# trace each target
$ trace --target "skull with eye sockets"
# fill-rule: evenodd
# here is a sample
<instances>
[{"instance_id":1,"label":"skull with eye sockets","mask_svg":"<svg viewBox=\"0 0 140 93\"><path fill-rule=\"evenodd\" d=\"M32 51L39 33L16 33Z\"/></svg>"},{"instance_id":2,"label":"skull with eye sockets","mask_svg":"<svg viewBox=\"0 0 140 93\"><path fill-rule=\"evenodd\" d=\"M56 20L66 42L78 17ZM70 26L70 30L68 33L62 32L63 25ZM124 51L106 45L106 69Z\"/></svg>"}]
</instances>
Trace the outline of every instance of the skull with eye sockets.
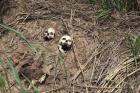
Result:
<instances>
[{"instance_id":1,"label":"skull with eye sockets","mask_svg":"<svg viewBox=\"0 0 140 93\"><path fill-rule=\"evenodd\" d=\"M48 28L48 30L44 32L44 40L47 41L48 41L54 38L55 36L55 29L53 28Z\"/></svg>"},{"instance_id":2,"label":"skull with eye sockets","mask_svg":"<svg viewBox=\"0 0 140 93\"><path fill-rule=\"evenodd\" d=\"M69 35L65 35L60 38L58 48L60 52L65 53L71 49L73 41L71 37Z\"/></svg>"}]
</instances>

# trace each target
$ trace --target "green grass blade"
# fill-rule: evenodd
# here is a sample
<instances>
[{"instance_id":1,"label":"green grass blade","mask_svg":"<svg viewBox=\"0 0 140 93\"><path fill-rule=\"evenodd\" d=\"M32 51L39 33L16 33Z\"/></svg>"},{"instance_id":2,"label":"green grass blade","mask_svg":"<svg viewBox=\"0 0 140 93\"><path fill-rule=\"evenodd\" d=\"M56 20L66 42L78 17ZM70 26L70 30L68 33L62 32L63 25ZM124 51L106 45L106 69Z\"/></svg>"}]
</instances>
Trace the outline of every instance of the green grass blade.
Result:
<instances>
[{"instance_id":1,"label":"green grass blade","mask_svg":"<svg viewBox=\"0 0 140 93\"><path fill-rule=\"evenodd\" d=\"M2 93L6 93L6 85L5 81L0 73L0 92Z\"/></svg>"},{"instance_id":2,"label":"green grass blade","mask_svg":"<svg viewBox=\"0 0 140 93\"><path fill-rule=\"evenodd\" d=\"M90 3L95 5L96 1L97 0L89 0Z\"/></svg>"},{"instance_id":3,"label":"green grass blade","mask_svg":"<svg viewBox=\"0 0 140 93\"><path fill-rule=\"evenodd\" d=\"M98 16L97 15L97 19L104 19L109 17L110 15L111 10L100 10L100 12Z\"/></svg>"},{"instance_id":4,"label":"green grass blade","mask_svg":"<svg viewBox=\"0 0 140 93\"><path fill-rule=\"evenodd\" d=\"M22 87L22 83L20 79L17 71L14 67L13 65L13 61L11 57L9 58L8 59L8 63L14 76L14 78L20 87L21 88L21 92L24 93L25 93L25 90L26 92L26 93L30 93L28 92L26 91L23 86Z\"/></svg>"},{"instance_id":5,"label":"green grass blade","mask_svg":"<svg viewBox=\"0 0 140 93\"><path fill-rule=\"evenodd\" d=\"M134 58L134 61L137 68L137 62L138 64L137 58L139 54L140 48L140 36L136 37L131 37L133 36L130 37L129 35L128 40L129 47L131 51Z\"/></svg>"},{"instance_id":6,"label":"green grass blade","mask_svg":"<svg viewBox=\"0 0 140 93\"><path fill-rule=\"evenodd\" d=\"M135 48L135 49L137 53L136 52L137 56L140 49L140 36L138 36L138 38L137 36L134 44Z\"/></svg>"},{"instance_id":7,"label":"green grass blade","mask_svg":"<svg viewBox=\"0 0 140 93\"><path fill-rule=\"evenodd\" d=\"M110 10L112 7L111 1L109 0L101 0L101 5L103 10Z\"/></svg>"},{"instance_id":8,"label":"green grass blade","mask_svg":"<svg viewBox=\"0 0 140 93\"><path fill-rule=\"evenodd\" d=\"M17 82L20 86L22 90L22 93L28 93L28 91L24 90L23 86L22 85L21 81L16 70L15 69L13 65L12 58L8 58L8 62L12 71L14 75L14 77ZM40 93L38 90L27 77L24 78L30 83L33 88L34 93Z\"/></svg>"},{"instance_id":9,"label":"green grass blade","mask_svg":"<svg viewBox=\"0 0 140 93\"><path fill-rule=\"evenodd\" d=\"M35 93L40 93L37 87L33 84L32 83L27 77L26 79L32 87L34 92Z\"/></svg>"},{"instance_id":10,"label":"green grass blade","mask_svg":"<svg viewBox=\"0 0 140 93\"><path fill-rule=\"evenodd\" d=\"M10 66L10 67L15 79L20 86L22 87L22 84L18 75L18 73L15 69L13 65L13 60L10 58L8 58L8 63Z\"/></svg>"},{"instance_id":11,"label":"green grass blade","mask_svg":"<svg viewBox=\"0 0 140 93\"><path fill-rule=\"evenodd\" d=\"M6 80L8 85L8 89L10 93L11 93L10 84L9 77L8 79L8 74L6 68L6 66L3 61L1 57L0 58L0 64L2 67L4 71L5 77L6 75Z\"/></svg>"},{"instance_id":12,"label":"green grass blade","mask_svg":"<svg viewBox=\"0 0 140 93\"><path fill-rule=\"evenodd\" d=\"M33 89L34 93L40 93L37 87L33 84L32 83L26 76L25 77L23 73L23 76L29 83Z\"/></svg>"},{"instance_id":13,"label":"green grass blade","mask_svg":"<svg viewBox=\"0 0 140 93\"><path fill-rule=\"evenodd\" d=\"M5 86L5 82L1 74L0 75L0 88L4 88Z\"/></svg>"},{"instance_id":14,"label":"green grass blade","mask_svg":"<svg viewBox=\"0 0 140 93\"><path fill-rule=\"evenodd\" d=\"M36 49L32 47L32 46L29 42L24 36L23 34L16 30L4 24L1 24L0 22L0 26L5 29L7 29L4 31L7 31L8 29L8 31L16 33L17 35L18 36L26 42L28 46L33 52L33 53L37 55L38 59L39 57L39 55Z\"/></svg>"}]
</instances>

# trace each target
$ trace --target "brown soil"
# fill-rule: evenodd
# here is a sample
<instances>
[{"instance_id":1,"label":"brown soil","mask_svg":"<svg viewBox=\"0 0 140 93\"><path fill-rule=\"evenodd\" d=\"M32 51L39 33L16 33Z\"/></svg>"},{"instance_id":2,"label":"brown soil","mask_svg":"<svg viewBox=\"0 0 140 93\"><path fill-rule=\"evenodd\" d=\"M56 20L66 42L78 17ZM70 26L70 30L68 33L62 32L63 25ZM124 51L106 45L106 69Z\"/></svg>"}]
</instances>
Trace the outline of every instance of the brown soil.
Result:
<instances>
[{"instance_id":1,"label":"brown soil","mask_svg":"<svg viewBox=\"0 0 140 93\"><path fill-rule=\"evenodd\" d=\"M113 19L106 20L101 22L96 20L99 6L90 4L87 0L10 0L10 9L3 16L3 22L11 26L23 34L32 45L33 47L37 49L38 53L43 56L39 59L33 54L31 50L24 41L19 38L15 33L7 32L9 33L3 33L1 29L0 36L0 56L6 61L9 56L13 58L14 66L19 70L22 64L28 63L31 58L35 62L38 60L43 61L46 69L47 77L44 83L36 85L41 93L104 93L128 93L126 87L128 84L133 89L133 93L139 93L139 82L136 81L140 79L139 73L135 73L129 77L125 79L126 75L136 70L135 67L129 67L127 74L125 69L121 69L120 65L124 66L123 65L126 61L130 59L131 53L127 45L127 35L133 34L134 35L138 35L140 30L140 17L134 12L127 14L123 15L116 13L112 15ZM59 53L57 46L59 40L65 33L69 33L74 39L73 49L63 56ZM48 27L52 27L56 29L56 37L52 40L47 42L43 40L43 33ZM19 90L16 83L12 87L14 93L18 93ZM11 77L11 84L16 81Z\"/></svg>"}]
</instances>

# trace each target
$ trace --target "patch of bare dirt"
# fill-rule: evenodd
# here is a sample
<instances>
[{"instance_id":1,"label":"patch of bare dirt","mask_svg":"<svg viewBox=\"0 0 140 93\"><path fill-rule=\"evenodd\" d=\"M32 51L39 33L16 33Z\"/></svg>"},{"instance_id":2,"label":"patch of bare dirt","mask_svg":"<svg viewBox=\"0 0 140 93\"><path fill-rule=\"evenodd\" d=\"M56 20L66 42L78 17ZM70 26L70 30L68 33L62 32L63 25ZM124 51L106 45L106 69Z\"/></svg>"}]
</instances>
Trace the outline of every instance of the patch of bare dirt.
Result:
<instances>
[{"instance_id":1,"label":"patch of bare dirt","mask_svg":"<svg viewBox=\"0 0 140 93\"><path fill-rule=\"evenodd\" d=\"M140 28L140 18L137 14L122 15L122 17L117 17L113 19L109 20L105 22L97 22L96 17L98 6L94 6L85 0L29 0L10 0L13 7L3 17L4 23L11 25L20 32L27 38L34 48L36 48L41 57L40 60L35 56L25 42L20 39L16 34L8 32L4 34L0 33L0 56L6 61L7 57L10 56L13 58L14 66L20 70L23 64L30 63L29 60L35 63L37 59L44 63L41 67L49 68L44 70L47 74L47 76L44 83L40 84L35 84L42 93L70 93L74 92L79 93L120 93L122 92L117 92L122 90L126 91L127 89L125 87L127 82L124 63L128 60L129 61L131 53L127 46L127 35L132 34L136 35L139 34ZM61 55L58 50L58 41L65 33L69 33L73 38L74 42L73 47L65 56ZM56 29L56 35L54 39L50 41L44 41L43 37L43 33L48 27L52 27ZM134 71L134 75L130 75L129 79L133 78L133 80L128 82L134 90L134 93L138 90L139 84L135 84L136 80L138 80L139 75L138 73L136 77ZM26 68L33 68L37 69L36 73L40 68L31 65ZM12 93L16 93L19 91L16 87L16 83L12 88L16 91ZM35 73L31 71L29 75L34 77L29 79L34 79ZM129 69L131 70L129 74L135 70ZM22 72L26 70L22 68ZM130 63L134 62L132 60ZM123 92L124 93L128 92Z\"/></svg>"}]
</instances>

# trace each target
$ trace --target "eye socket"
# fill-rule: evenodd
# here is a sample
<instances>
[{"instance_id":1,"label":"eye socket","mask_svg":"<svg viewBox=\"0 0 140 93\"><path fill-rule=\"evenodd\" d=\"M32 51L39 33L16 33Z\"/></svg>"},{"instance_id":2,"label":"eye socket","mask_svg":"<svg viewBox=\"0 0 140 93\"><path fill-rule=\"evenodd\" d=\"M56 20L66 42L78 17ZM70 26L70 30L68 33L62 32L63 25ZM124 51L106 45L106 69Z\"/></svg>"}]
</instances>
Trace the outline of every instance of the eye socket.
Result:
<instances>
[{"instance_id":1,"label":"eye socket","mask_svg":"<svg viewBox=\"0 0 140 93\"><path fill-rule=\"evenodd\" d=\"M50 35L53 35L52 31L51 33L50 31Z\"/></svg>"},{"instance_id":2,"label":"eye socket","mask_svg":"<svg viewBox=\"0 0 140 93\"><path fill-rule=\"evenodd\" d=\"M62 38L62 40L66 40L66 38Z\"/></svg>"},{"instance_id":3,"label":"eye socket","mask_svg":"<svg viewBox=\"0 0 140 93\"><path fill-rule=\"evenodd\" d=\"M50 34L46 31L46 32L43 33L46 35Z\"/></svg>"}]
</instances>

